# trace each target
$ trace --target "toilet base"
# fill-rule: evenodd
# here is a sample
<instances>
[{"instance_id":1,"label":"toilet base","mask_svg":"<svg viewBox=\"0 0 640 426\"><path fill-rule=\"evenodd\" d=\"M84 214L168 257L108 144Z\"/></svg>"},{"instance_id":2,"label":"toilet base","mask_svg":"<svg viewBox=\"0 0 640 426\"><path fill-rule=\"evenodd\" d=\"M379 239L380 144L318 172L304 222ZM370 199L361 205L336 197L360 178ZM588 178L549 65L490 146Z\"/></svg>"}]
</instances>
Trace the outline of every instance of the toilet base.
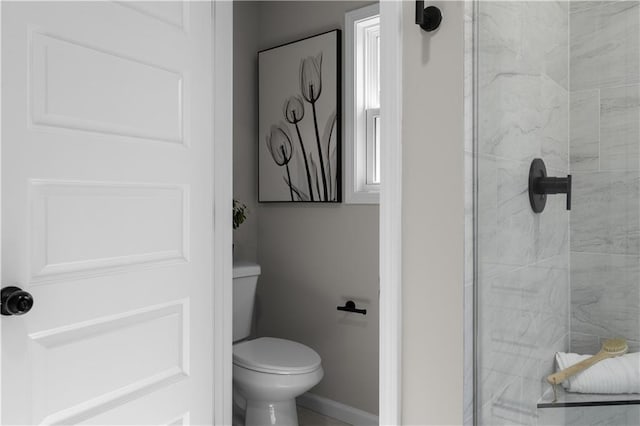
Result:
<instances>
[{"instance_id":1,"label":"toilet base","mask_svg":"<svg viewBox=\"0 0 640 426\"><path fill-rule=\"evenodd\" d=\"M239 395L234 386L233 391L232 416L232 426L245 426L245 417L246 401Z\"/></svg>"},{"instance_id":2,"label":"toilet base","mask_svg":"<svg viewBox=\"0 0 640 426\"><path fill-rule=\"evenodd\" d=\"M301 395L320 382L324 375L324 371L321 366L311 372L298 374L277 374L261 372L233 364L233 398L235 408L244 413L244 426L298 426L298 422L295 398Z\"/></svg>"},{"instance_id":3,"label":"toilet base","mask_svg":"<svg viewBox=\"0 0 640 426\"><path fill-rule=\"evenodd\" d=\"M246 403L245 416L245 426L263 426L267 425L276 426L298 426L298 420L295 399L277 402L257 401L248 400Z\"/></svg>"}]
</instances>

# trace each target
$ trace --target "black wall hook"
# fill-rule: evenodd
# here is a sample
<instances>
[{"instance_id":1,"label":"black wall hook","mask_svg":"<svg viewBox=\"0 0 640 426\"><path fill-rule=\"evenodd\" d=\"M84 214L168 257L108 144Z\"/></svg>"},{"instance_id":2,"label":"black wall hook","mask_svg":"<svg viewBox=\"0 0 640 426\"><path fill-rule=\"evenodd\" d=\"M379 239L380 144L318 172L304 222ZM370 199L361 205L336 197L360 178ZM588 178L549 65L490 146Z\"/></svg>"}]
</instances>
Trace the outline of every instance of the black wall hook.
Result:
<instances>
[{"instance_id":1,"label":"black wall hook","mask_svg":"<svg viewBox=\"0 0 640 426\"><path fill-rule=\"evenodd\" d=\"M434 6L424 7L424 1L416 1L416 12L415 23L421 27L425 31L430 32L435 30L439 27L442 20L442 14L439 8Z\"/></svg>"},{"instance_id":2,"label":"black wall hook","mask_svg":"<svg viewBox=\"0 0 640 426\"><path fill-rule=\"evenodd\" d=\"M350 300L345 303L345 306L338 306L336 310L362 314L366 316L367 310L365 309L360 309L356 308L355 302L351 300Z\"/></svg>"},{"instance_id":3,"label":"black wall hook","mask_svg":"<svg viewBox=\"0 0 640 426\"><path fill-rule=\"evenodd\" d=\"M531 207L535 213L540 213L545 209L547 194L566 194L566 210L571 210L572 178L570 174L566 177L547 177L545 162L541 159L537 158L532 161L529 174L529 195Z\"/></svg>"}]
</instances>

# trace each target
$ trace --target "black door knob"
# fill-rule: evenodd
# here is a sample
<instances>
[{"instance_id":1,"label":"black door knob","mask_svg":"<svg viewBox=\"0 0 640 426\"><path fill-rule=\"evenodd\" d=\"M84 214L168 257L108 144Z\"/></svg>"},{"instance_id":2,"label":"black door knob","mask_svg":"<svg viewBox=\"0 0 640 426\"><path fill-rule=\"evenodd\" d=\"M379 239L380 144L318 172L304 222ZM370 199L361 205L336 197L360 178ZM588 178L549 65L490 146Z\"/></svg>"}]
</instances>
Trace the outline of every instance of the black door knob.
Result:
<instances>
[{"instance_id":1,"label":"black door knob","mask_svg":"<svg viewBox=\"0 0 640 426\"><path fill-rule=\"evenodd\" d=\"M30 311L33 305L33 298L31 294L15 286L9 286L2 289L0 293L0 313L5 316L18 315L22 315Z\"/></svg>"}]
</instances>

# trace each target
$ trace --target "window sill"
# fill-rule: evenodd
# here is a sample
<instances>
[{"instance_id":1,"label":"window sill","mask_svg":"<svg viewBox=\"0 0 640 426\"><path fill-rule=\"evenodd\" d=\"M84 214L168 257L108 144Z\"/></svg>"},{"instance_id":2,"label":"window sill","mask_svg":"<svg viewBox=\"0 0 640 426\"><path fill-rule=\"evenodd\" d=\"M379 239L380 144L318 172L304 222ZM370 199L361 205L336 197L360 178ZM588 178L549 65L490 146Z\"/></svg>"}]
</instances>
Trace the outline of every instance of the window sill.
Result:
<instances>
[{"instance_id":1,"label":"window sill","mask_svg":"<svg viewBox=\"0 0 640 426\"><path fill-rule=\"evenodd\" d=\"M346 193L344 203L346 204L379 204L380 200L380 195L379 191L356 191L358 192Z\"/></svg>"}]
</instances>

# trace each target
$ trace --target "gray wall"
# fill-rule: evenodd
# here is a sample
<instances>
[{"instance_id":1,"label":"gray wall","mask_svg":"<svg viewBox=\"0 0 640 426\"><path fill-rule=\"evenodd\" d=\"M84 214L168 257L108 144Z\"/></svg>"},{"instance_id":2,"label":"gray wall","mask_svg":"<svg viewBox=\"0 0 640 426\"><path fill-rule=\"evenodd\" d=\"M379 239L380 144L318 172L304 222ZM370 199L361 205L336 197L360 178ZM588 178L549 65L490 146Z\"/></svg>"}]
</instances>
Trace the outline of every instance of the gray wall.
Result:
<instances>
[{"instance_id":1,"label":"gray wall","mask_svg":"<svg viewBox=\"0 0 640 426\"><path fill-rule=\"evenodd\" d=\"M257 152L255 146L257 139L258 116L257 93L257 57L259 34L259 15L258 2L234 2L234 20L233 27L234 31L233 86L234 101L233 112L233 190L234 198L246 204L249 210L247 220L233 233L234 249L234 259L257 261L258 239L257 178Z\"/></svg>"},{"instance_id":2,"label":"gray wall","mask_svg":"<svg viewBox=\"0 0 640 426\"><path fill-rule=\"evenodd\" d=\"M312 392L374 414L378 414L378 207L374 205L331 205L323 206L280 204L256 204L256 113L256 51L343 26L344 13L372 2L297 1L293 2L261 2L257 5L235 2L235 53L234 138L234 194L248 201L252 211L250 219L255 221L235 234L236 258L256 258L263 268L259 283L256 323L258 334L292 339L308 345L320 353L326 376ZM338 312L335 307L351 298L369 311L365 317Z\"/></svg>"},{"instance_id":3,"label":"gray wall","mask_svg":"<svg viewBox=\"0 0 640 426\"><path fill-rule=\"evenodd\" d=\"M571 170L574 177L574 208L571 215L571 350L582 353L594 353L599 350L602 338L621 337L629 339L632 352L640 349L640 171L640 48L638 35L640 31L640 3L636 1L622 2L580 2L573 6L570 14L571 102Z\"/></svg>"},{"instance_id":4,"label":"gray wall","mask_svg":"<svg viewBox=\"0 0 640 426\"><path fill-rule=\"evenodd\" d=\"M402 353L402 425L461 425L463 420L463 335L464 197L464 116L463 65L464 53L463 2L442 1L433 3L441 7L444 18L438 32L426 33L414 24L415 2L403 2L403 95L402 158L403 162L402 301L403 340Z\"/></svg>"},{"instance_id":5,"label":"gray wall","mask_svg":"<svg viewBox=\"0 0 640 426\"><path fill-rule=\"evenodd\" d=\"M546 387L543 378L553 370L554 352L567 350L569 343L569 276L568 271L569 217L563 196L549 196L544 213L535 214L528 203L528 174L531 160L537 157L544 158L550 176L562 176L568 173L569 98L568 93L568 4L564 2L532 2L480 2L478 21L478 121L478 209L479 385L479 423L486 425L519 424L537 424L538 418L536 404Z\"/></svg>"}]
</instances>

